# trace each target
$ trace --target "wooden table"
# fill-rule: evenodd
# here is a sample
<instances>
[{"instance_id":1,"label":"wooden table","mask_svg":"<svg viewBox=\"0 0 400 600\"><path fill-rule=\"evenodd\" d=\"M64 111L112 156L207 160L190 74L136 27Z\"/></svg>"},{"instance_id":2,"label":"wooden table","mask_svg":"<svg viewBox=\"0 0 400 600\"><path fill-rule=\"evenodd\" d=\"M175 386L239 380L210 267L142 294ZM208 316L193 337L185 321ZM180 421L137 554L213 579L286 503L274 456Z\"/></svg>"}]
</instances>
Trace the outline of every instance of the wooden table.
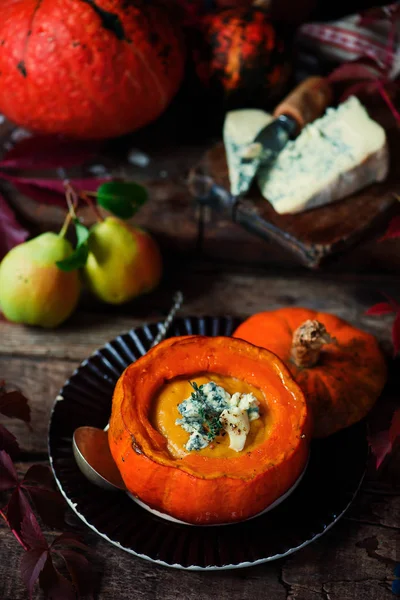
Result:
<instances>
[{"instance_id":1,"label":"wooden table","mask_svg":"<svg viewBox=\"0 0 400 600\"><path fill-rule=\"evenodd\" d=\"M94 350L116 335L139 323L160 319L168 310L173 291L181 288L185 295L184 313L188 315L212 314L245 316L259 310L286 305L302 305L332 312L377 335L386 351L390 353L390 317L365 317L365 309L380 299L379 290L394 294L400 283L400 277L294 274L282 277L259 270L247 271L207 264L181 264L179 269L172 264L167 267L166 281L156 293L129 305L104 312L105 308L84 297L80 310L60 330L46 331L0 322L0 374L17 386L30 398L32 411L32 432L19 422L8 419L6 425L19 439L23 452L18 467L23 473L33 461L47 464L47 429L50 409L60 387L78 364ZM158 566L120 551L85 528L86 541L95 552L93 562L99 575L98 598L102 600L205 599L212 598L246 600L389 600L393 598L391 588L395 563L400 561L399 543L400 515L400 455L396 451L377 474L371 466L356 500L344 518L318 541L285 559L248 569L208 573L179 571ZM17 572L22 550L8 530L0 523L0 599L5 600L22 600L28 597ZM383 413L400 391L400 377L392 362L388 387L380 403ZM50 539L56 534L48 531Z\"/></svg>"}]
</instances>

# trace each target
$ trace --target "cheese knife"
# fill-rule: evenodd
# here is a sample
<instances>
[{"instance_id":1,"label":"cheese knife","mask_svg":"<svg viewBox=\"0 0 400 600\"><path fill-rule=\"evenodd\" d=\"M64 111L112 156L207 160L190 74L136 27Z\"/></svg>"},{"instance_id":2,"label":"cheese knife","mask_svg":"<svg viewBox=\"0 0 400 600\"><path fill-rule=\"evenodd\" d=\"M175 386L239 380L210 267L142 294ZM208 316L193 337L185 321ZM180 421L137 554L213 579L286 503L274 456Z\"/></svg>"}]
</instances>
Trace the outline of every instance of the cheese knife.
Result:
<instances>
[{"instance_id":1,"label":"cheese knife","mask_svg":"<svg viewBox=\"0 0 400 600\"><path fill-rule=\"evenodd\" d=\"M289 139L297 135L304 126L322 115L326 108L332 101L332 89L326 78L315 76L303 80L275 109L273 115L274 119L261 128L252 142L239 145L235 152L227 149L227 156L229 165L231 184L231 194L238 196L247 193L260 166L265 166L273 162L279 153L285 146ZM245 109L241 111L235 111L227 114L227 120L244 118L249 111ZM233 175L236 169L238 174ZM227 139L224 143L227 147Z\"/></svg>"}]
</instances>

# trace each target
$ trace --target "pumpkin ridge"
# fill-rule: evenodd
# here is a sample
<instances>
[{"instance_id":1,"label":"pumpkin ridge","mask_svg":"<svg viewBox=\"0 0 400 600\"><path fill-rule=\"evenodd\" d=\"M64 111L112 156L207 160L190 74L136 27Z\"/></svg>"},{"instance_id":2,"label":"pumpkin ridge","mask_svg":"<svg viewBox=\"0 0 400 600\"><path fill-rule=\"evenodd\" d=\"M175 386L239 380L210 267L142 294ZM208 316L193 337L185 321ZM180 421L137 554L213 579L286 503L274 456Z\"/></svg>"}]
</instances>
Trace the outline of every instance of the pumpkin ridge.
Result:
<instances>
[{"instance_id":1,"label":"pumpkin ridge","mask_svg":"<svg viewBox=\"0 0 400 600\"><path fill-rule=\"evenodd\" d=\"M84 94L90 101L98 111L99 117L105 119L109 119L109 116L101 106L98 101L96 92L93 91L89 85L85 85L80 81L79 77L76 77L74 71L74 66L69 61L64 64L69 65L70 74L70 78L74 81L74 83ZM113 121L122 125L122 117L119 112L113 115ZM70 29L64 21L63 26L68 30ZM58 44L59 40L55 39L55 43Z\"/></svg>"},{"instance_id":2,"label":"pumpkin ridge","mask_svg":"<svg viewBox=\"0 0 400 600\"><path fill-rule=\"evenodd\" d=\"M124 28L118 14L110 12L98 6L94 0L81 0L81 2L88 4L98 16L104 29L114 34L118 40L123 41L129 41L125 34Z\"/></svg>"},{"instance_id":3,"label":"pumpkin ridge","mask_svg":"<svg viewBox=\"0 0 400 600\"><path fill-rule=\"evenodd\" d=\"M160 81L156 75L153 69L151 68L149 63L142 53L138 49L131 45L132 52L139 58L150 74L154 82L160 93L159 95L160 101L160 108L162 109L166 106L167 102L167 97L165 92L164 92Z\"/></svg>"},{"instance_id":4,"label":"pumpkin ridge","mask_svg":"<svg viewBox=\"0 0 400 600\"><path fill-rule=\"evenodd\" d=\"M22 55L22 59L17 63L17 68L25 79L28 75L26 67L26 54L27 56L29 42L31 35L34 21L42 3L42 0L37 0L32 12L32 15L28 23L28 30L26 34L26 37L23 44Z\"/></svg>"}]
</instances>

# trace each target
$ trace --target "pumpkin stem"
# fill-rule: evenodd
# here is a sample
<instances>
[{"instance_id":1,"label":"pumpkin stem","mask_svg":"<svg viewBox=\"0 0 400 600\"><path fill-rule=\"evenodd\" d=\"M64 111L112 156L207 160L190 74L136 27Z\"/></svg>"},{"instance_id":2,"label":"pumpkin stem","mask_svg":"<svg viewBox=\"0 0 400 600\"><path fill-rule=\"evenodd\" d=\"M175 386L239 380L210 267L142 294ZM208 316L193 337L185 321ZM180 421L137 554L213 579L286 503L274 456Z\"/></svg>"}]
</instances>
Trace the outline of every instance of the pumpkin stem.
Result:
<instances>
[{"instance_id":1,"label":"pumpkin stem","mask_svg":"<svg viewBox=\"0 0 400 600\"><path fill-rule=\"evenodd\" d=\"M291 358L297 367L311 367L316 365L319 359L321 350L324 344L334 343L336 340L329 335L324 325L316 320L307 320L297 328L293 335L291 354Z\"/></svg>"}]
</instances>

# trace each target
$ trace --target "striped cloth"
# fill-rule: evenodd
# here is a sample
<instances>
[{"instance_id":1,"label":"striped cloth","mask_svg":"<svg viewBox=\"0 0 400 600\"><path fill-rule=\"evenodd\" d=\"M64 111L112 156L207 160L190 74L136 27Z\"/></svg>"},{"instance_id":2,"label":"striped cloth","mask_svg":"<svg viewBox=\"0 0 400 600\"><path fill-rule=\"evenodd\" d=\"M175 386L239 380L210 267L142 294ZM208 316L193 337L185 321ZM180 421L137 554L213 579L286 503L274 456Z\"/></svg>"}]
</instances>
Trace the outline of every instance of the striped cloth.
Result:
<instances>
[{"instance_id":1,"label":"striped cloth","mask_svg":"<svg viewBox=\"0 0 400 600\"><path fill-rule=\"evenodd\" d=\"M313 55L317 58L330 63L337 64L359 60L366 60L377 72L386 76L392 80L400 76L400 1L392 4L370 10L333 21L322 23L305 23L298 29L296 43L300 54Z\"/></svg>"}]
</instances>

